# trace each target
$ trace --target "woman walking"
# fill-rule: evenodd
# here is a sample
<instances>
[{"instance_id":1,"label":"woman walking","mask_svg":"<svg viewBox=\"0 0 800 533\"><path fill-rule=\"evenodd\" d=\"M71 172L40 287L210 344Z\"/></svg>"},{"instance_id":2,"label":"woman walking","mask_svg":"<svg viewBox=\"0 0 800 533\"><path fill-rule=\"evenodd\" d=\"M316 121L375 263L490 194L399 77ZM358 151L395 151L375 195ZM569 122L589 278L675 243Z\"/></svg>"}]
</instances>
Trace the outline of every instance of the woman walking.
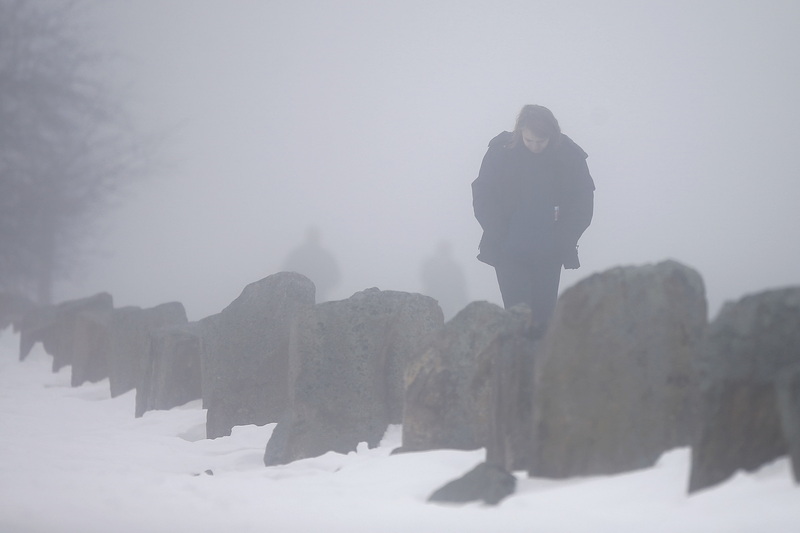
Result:
<instances>
[{"instance_id":1,"label":"woman walking","mask_svg":"<svg viewBox=\"0 0 800 533\"><path fill-rule=\"evenodd\" d=\"M494 267L505 308L527 303L541 332L546 327L555 307L562 268L573 269L580 267L577 252L578 240L590 223L593 215L594 184L586 162L587 154L573 141L561 132L558 122L550 110L540 105L525 105L519 114L513 132L502 132L491 140L477 178L472 184L474 213L483 230L478 259Z\"/></svg>"}]
</instances>

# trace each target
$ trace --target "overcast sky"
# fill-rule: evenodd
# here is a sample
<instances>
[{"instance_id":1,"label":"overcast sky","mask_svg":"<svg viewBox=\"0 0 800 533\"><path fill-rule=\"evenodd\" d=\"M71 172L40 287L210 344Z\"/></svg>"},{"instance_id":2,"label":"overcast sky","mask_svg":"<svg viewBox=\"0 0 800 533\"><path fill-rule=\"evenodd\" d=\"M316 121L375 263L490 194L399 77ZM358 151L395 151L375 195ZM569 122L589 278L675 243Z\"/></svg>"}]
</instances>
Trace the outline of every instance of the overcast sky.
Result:
<instances>
[{"instance_id":1,"label":"overcast sky","mask_svg":"<svg viewBox=\"0 0 800 533\"><path fill-rule=\"evenodd\" d=\"M81 277L57 291L58 300L109 291L117 305L151 306L174 300L183 302L192 321L223 310L247 284L279 271L284 258L314 223L341 265L344 280L331 297L340 299L372 286L385 290L420 291L419 266L442 239L450 240L470 282L470 298L500 302L493 270L475 259L481 229L473 217L471 189L489 140L502 130L511 130L520 107L533 102L551 108L564 131L586 150L596 186L595 219L580 242L582 268L562 276L562 290L583 278L616 266L645 264L672 258L698 270L704 277L712 316L723 301L765 289L800 283L800 208L800 168L795 155L800 144L800 1L777 1L356 1L102 0L96 10L98 48L120 52L114 78L141 131L167 135L154 173L131 187L127 201L108 215L98 244L105 254L92 258Z\"/></svg>"}]
</instances>

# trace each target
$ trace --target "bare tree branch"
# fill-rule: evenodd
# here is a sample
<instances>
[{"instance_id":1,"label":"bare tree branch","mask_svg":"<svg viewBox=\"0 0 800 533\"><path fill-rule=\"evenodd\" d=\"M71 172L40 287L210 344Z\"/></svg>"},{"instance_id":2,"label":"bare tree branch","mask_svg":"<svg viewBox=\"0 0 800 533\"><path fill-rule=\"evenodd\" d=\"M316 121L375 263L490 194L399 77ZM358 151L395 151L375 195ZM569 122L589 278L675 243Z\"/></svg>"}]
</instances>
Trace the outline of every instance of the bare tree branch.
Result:
<instances>
[{"instance_id":1,"label":"bare tree branch","mask_svg":"<svg viewBox=\"0 0 800 533\"><path fill-rule=\"evenodd\" d=\"M115 198L123 184L145 168L145 150L135 137L129 120L102 77L103 56L82 40L78 22L83 4L76 2L0 0L0 289L21 292L44 302L50 299L54 280L64 278L80 258L90 229L109 202Z\"/></svg>"}]
</instances>

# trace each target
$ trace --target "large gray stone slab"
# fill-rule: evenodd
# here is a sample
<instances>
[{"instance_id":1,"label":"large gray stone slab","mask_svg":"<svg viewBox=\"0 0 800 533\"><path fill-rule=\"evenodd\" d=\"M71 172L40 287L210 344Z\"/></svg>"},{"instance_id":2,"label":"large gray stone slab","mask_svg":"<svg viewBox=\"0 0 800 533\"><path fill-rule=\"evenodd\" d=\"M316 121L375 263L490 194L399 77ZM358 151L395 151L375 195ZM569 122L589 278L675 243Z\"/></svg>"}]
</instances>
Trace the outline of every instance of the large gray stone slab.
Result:
<instances>
[{"instance_id":1,"label":"large gray stone slab","mask_svg":"<svg viewBox=\"0 0 800 533\"><path fill-rule=\"evenodd\" d=\"M111 315L113 311L110 307L103 309L86 309L74 315L73 322L73 338L71 372L71 384L74 388L87 382L95 383L107 378L109 374L108 355L110 347L110 339L109 324Z\"/></svg>"},{"instance_id":2,"label":"large gray stone slab","mask_svg":"<svg viewBox=\"0 0 800 533\"><path fill-rule=\"evenodd\" d=\"M304 333L297 359L293 361L292 399L286 418L278 423L265 450L265 464L270 465L287 463L297 459L316 456L331 451L343 453L354 451L360 442L366 442L371 448L378 445L388 426L402 422L405 371L408 364L422 350L430 335L443 325L442 311L434 299L419 294L369 289L344 300L319 304L315 307L314 321Z\"/></svg>"},{"instance_id":3,"label":"large gray stone slab","mask_svg":"<svg viewBox=\"0 0 800 533\"><path fill-rule=\"evenodd\" d=\"M702 357L698 362L701 396L701 415L692 444L692 462L688 491L693 492L716 485L726 480L739 470L752 471L788 453L792 456L796 478L798 439L798 397L797 370L800 365L800 288L787 288L754 294L725 305L709 327L703 345Z\"/></svg>"},{"instance_id":4,"label":"large gray stone slab","mask_svg":"<svg viewBox=\"0 0 800 533\"><path fill-rule=\"evenodd\" d=\"M20 339L20 360L24 360L37 342L41 342L46 352L53 356L53 371L56 372L63 367L73 363L75 356L76 342L82 342L86 339L78 339L78 316L85 312L98 316L111 312L113 308L113 297L107 293L99 293L90 297L62 302L56 305L38 307L33 309L19 321Z\"/></svg>"},{"instance_id":5,"label":"large gray stone slab","mask_svg":"<svg viewBox=\"0 0 800 533\"><path fill-rule=\"evenodd\" d=\"M247 285L240 296L215 317L213 325L214 333L207 336L202 354L203 384L203 402L207 409L207 435L211 438L229 435L234 426L253 424L261 425L282 419L289 402L289 363L292 352L297 349L298 336L306 327L308 313L312 312L314 304L314 285L307 277L294 273L282 272Z\"/></svg>"},{"instance_id":6,"label":"large gray stone slab","mask_svg":"<svg viewBox=\"0 0 800 533\"><path fill-rule=\"evenodd\" d=\"M114 309L109 322L110 342L108 354L108 368L111 397L118 396L136 388L144 378L145 367L150 354L152 334L160 328L171 325L189 324L183 304L179 302L169 302L150 308L143 309L139 307L132 306Z\"/></svg>"},{"instance_id":7,"label":"large gray stone slab","mask_svg":"<svg viewBox=\"0 0 800 533\"><path fill-rule=\"evenodd\" d=\"M469 304L435 334L431 342L409 365L405 379L405 402L401 451L418 451L447 448L458 449L475 449L486 446L492 408L492 367L484 352L497 336L522 328L530 318L530 311L511 312L489 302L477 301Z\"/></svg>"},{"instance_id":8,"label":"large gray stone slab","mask_svg":"<svg viewBox=\"0 0 800 533\"><path fill-rule=\"evenodd\" d=\"M795 367L784 372L779 376L776 387L777 397L777 405L784 437L791 460L794 479L796 483L800 483L800 367Z\"/></svg>"},{"instance_id":9,"label":"large gray stone slab","mask_svg":"<svg viewBox=\"0 0 800 533\"><path fill-rule=\"evenodd\" d=\"M202 328L197 322L181 325L163 326L151 332L149 352L144 362L143 374L136 395L136 416L138 417L151 410L165 410L180 406L188 402L202 397L201 361L202 357Z\"/></svg>"},{"instance_id":10,"label":"large gray stone slab","mask_svg":"<svg viewBox=\"0 0 800 533\"><path fill-rule=\"evenodd\" d=\"M652 265L615 268L589 277L563 292L536 359L533 407L534 417L529 474L533 476L557 478L618 473L651 466L667 450L689 444L696 415L696 392L693 367L707 323L707 307L702 277L694 270L672 260Z\"/></svg>"}]
</instances>

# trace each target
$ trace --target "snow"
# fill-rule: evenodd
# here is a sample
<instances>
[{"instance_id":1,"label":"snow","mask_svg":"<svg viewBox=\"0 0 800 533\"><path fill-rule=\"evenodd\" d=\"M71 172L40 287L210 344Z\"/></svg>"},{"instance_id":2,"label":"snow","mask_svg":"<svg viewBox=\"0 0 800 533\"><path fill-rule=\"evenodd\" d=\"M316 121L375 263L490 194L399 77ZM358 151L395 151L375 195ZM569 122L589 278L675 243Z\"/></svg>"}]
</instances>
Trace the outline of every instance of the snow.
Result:
<instances>
[{"instance_id":1,"label":"snow","mask_svg":"<svg viewBox=\"0 0 800 533\"><path fill-rule=\"evenodd\" d=\"M363 443L355 453L331 453L281 466L265 467L261 459L274 425L236 427L230 437L205 440L205 411L198 400L169 411L148 412L141 418L134 418L135 392L111 399L107 381L70 388L70 368L52 374L50 358L38 344L25 362L18 362L15 334L0 332L0 533L248 532L402 533L449 532L664 532L800 532L800 489L792 480L790 462L784 457L753 474L740 473L724 484L689 497L686 492L690 454L688 448L668 452L650 469L620 475L555 481L529 478L518 472L518 492L494 507L473 503L462 506L429 504L425 499L441 485L463 474L483 460L484 452L447 450L391 455L391 450L400 445L401 427L391 426L379 447L370 450Z\"/></svg>"}]
</instances>

